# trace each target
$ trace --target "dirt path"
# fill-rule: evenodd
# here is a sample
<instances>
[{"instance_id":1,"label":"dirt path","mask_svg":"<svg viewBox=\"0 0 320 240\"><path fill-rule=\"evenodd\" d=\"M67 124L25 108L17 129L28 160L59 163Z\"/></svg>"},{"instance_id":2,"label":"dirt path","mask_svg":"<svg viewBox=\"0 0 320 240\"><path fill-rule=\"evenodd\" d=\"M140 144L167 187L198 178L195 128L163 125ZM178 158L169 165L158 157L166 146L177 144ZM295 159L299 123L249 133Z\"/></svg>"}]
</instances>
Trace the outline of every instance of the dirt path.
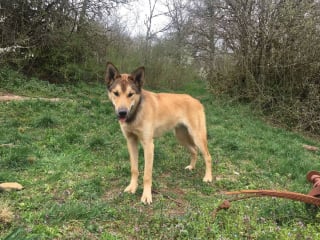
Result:
<instances>
[{"instance_id":1,"label":"dirt path","mask_svg":"<svg viewBox=\"0 0 320 240\"><path fill-rule=\"evenodd\" d=\"M51 101L53 102L62 100L59 98L40 98L30 97L20 96L9 93L0 92L0 102L7 101L29 100L34 100L38 99L46 101Z\"/></svg>"}]
</instances>

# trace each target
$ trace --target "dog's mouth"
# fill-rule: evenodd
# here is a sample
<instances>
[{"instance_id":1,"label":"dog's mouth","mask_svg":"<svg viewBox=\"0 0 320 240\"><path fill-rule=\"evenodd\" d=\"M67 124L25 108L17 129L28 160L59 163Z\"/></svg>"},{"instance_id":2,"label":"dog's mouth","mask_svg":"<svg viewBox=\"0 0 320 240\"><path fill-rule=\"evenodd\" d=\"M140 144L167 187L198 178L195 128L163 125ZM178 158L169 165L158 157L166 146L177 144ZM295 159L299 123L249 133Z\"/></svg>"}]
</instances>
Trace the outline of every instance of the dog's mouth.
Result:
<instances>
[{"instance_id":1,"label":"dog's mouth","mask_svg":"<svg viewBox=\"0 0 320 240\"><path fill-rule=\"evenodd\" d=\"M117 113L118 119L119 121L123 123L124 122L127 120L128 112L128 110L126 109L119 109Z\"/></svg>"},{"instance_id":2,"label":"dog's mouth","mask_svg":"<svg viewBox=\"0 0 320 240\"><path fill-rule=\"evenodd\" d=\"M125 122L127 118L126 119L126 115L125 117L121 116L118 116L118 120L123 123L124 122Z\"/></svg>"}]
</instances>

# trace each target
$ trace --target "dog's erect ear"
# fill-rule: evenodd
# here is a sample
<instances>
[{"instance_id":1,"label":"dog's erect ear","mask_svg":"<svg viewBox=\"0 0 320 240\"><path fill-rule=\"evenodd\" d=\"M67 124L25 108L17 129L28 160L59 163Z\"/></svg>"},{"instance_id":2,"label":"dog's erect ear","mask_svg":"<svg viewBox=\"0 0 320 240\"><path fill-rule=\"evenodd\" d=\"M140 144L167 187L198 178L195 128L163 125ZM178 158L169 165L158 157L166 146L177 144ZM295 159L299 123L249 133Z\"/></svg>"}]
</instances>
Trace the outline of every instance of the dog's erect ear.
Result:
<instances>
[{"instance_id":1,"label":"dog's erect ear","mask_svg":"<svg viewBox=\"0 0 320 240\"><path fill-rule=\"evenodd\" d=\"M105 81L107 85L108 89L109 89L109 88L112 84L118 75L120 75L119 71L118 70L111 62L107 62L106 69L106 74Z\"/></svg>"},{"instance_id":2,"label":"dog's erect ear","mask_svg":"<svg viewBox=\"0 0 320 240\"><path fill-rule=\"evenodd\" d=\"M139 68L132 72L131 75L135 84L137 85L139 89L141 89L144 83L145 73L145 68L143 67L139 67Z\"/></svg>"}]
</instances>

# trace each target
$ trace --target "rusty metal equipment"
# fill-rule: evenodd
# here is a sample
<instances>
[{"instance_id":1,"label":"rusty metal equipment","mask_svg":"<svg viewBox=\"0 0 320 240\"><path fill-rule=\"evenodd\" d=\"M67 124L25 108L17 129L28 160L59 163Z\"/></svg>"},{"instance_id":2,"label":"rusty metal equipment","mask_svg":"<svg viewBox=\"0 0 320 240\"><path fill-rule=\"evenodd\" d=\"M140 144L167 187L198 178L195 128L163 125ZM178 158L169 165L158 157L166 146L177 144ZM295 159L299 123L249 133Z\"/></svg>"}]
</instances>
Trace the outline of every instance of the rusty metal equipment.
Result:
<instances>
[{"instance_id":1,"label":"rusty metal equipment","mask_svg":"<svg viewBox=\"0 0 320 240\"><path fill-rule=\"evenodd\" d=\"M218 211L222 209L227 209L231 207L231 202L245 199L255 197L274 197L283 198L303 202L307 204L313 205L320 208L320 172L316 171L309 171L306 178L309 182L313 184L313 188L311 190L308 194L304 194L293 192L284 191L268 190L244 190L229 192L225 192L226 195L245 195L228 200L224 200L213 213L214 218Z\"/></svg>"}]
</instances>

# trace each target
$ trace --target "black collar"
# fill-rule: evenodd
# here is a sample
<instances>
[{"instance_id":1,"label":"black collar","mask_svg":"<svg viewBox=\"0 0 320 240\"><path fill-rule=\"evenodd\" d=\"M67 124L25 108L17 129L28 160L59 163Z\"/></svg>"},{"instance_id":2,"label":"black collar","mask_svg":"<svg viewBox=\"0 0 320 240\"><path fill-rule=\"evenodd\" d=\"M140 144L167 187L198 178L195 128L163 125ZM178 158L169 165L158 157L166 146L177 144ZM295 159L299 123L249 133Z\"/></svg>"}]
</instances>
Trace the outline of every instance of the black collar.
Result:
<instances>
[{"instance_id":1,"label":"black collar","mask_svg":"<svg viewBox=\"0 0 320 240\"><path fill-rule=\"evenodd\" d=\"M131 110L130 113L126 119L125 123L126 122L127 123L131 123L135 120L137 115L140 110L140 106L142 101L143 101L143 95L141 95L137 104L133 106L132 112Z\"/></svg>"}]
</instances>

